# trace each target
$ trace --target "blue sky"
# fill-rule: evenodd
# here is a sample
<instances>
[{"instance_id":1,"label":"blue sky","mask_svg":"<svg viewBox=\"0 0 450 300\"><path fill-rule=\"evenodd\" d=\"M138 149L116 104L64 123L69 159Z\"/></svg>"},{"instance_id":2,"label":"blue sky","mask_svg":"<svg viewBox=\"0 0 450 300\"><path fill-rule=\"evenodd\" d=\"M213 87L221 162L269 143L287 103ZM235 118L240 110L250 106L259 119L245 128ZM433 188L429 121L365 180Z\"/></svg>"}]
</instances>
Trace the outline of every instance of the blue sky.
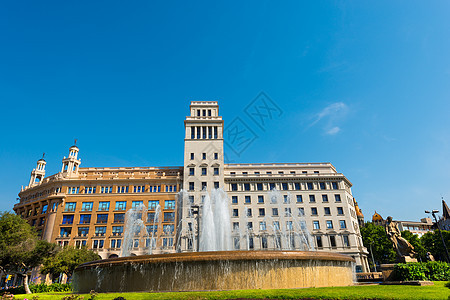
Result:
<instances>
[{"instance_id":1,"label":"blue sky","mask_svg":"<svg viewBox=\"0 0 450 300\"><path fill-rule=\"evenodd\" d=\"M391 215L396 219L416 220L423 217L425 209L441 209L440 197L450 200L450 131L450 42L449 1L395 1L220 1L131 1L2 1L0 5L0 124L0 210L11 210L21 186L28 183L30 173L42 152L46 153L48 175L58 172L73 140L77 138L83 167L181 165L183 161L183 124L190 100L218 100L226 126L238 117L259 136L238 156L226 147L230 162L330 162L354 184L353 193L367 218L376 210L384 216ZM260 128L245 113L245 107L264 91L283 113Z\"/></svg>"}]
</instances>

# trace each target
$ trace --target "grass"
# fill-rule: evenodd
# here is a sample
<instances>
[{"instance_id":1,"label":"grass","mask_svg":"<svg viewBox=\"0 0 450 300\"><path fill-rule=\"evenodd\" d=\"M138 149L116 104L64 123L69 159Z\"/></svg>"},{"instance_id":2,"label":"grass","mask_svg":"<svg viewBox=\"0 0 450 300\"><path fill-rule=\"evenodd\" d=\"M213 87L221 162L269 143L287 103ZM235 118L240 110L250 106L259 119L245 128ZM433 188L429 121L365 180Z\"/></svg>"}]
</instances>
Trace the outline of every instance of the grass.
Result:
<instances>
[{"instance_id":1,"label":"grass","mask_svg":"<svg viewBox=\"0 0 450 300\"><path fill-rule=\"evenodd\" d=\"M143 299L164 299L183 300L206 299L302 299L306 298L313 299L428 299L441 299L450 300L450 287L449 283L443 282L434 282L434 286L397 286L371 285L344 287L311 288L299 289L259 290L214 291L210 292L146 293L101 293L94 299L99 300L111 300L116 297L121 296L128 300ZM37 295L39 300L55 299L61 299L70 294L66 293L42 293ZM30 295L15 295L17 299L31 298ZM82 294L85 300L89 299L90 294Z\"/></svg>"}]
</instances>

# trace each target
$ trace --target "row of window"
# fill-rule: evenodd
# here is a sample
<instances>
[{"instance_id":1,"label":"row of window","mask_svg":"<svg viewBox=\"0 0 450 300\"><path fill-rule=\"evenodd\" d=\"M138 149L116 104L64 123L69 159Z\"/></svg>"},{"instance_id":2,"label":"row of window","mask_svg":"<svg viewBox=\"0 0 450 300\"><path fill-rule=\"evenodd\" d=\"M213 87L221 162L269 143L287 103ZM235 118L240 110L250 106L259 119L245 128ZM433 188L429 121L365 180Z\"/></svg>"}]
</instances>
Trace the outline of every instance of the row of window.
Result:
<instances>
[{"instance_id":1,"label":"row of window","mask_svg":"<svg viewBox=\"0 0 450 300\"><path fill-rule=\"evenodd\" d=\"M127 201L115 201L115 211L122 211L126 210ZM110 201L100 201L98 207L98 211L109 211L110 207ZM66 202L64 212L73 212L76 210L77 202ZM94 202L82 202L81 207L81 211L92 211ZM155 210L160 204L160 200L148 200L148 209ZM175 209L175 200L164 200L164 209ZM144 201L132 201L131 209L144 208Z\"/></svg>"},{"instance_id":2,"label":"row of window","mask_svg":"<svg viewBox=\"0 0 450 300\"><path fill-rule=\"evenodd\" d=\"M146 188L144 184L139 186L132 186L132 189L130 189L130 186L117 186L117 193L129 193L130 190L133 193L142 193L146 192L151 193L157 193L161 192L161 185L151 185ZM68 194L80 194L80 191L85 194L93 194L97 193L97 187L86 187L80 190L80 187L68 187ZM113 193L113 186L100 186L100 193ZM165 192L177 192L177 185L165 185Z\"/></svg>"},{"instance_id":3,"label":"row of window","mask_svg":"<svg viewBox=\"0 0 450 300\"><path fill-rule=\"evenodd\" d=\"M248 218L249 217L253 216L252 209L253 208L244 208L244 216L245 214ZM291 207L285 207L284 210L285 210L285 214L283 214L287 217L293 216L292 212ZM266 216L266 208L258 208L258 213L260 217L262 217ZM279 216L279 208L273 208L271 209L272 213L272 216L275 217ZM333 213L331 213L331 208L329 207L324 207L324 214L325 216L329 216ZM311 216L318 216L318 209L315 207L311 207ZM338 207L336 208L337 212L337 215L341 215L340 216L344 215L344 212L343 207ZM305 211L303 207L299 207L298 210L298 216L303 216L305 215ZM232 216L235 217L239 217L239 209L232 209Z\"/></svg>"},{"instance_id":4,"label":"row of window","mask_svg":"<svg viewBox=\"0 0 450 300\"><path fill-rule=\"evenodd\" d=\"M296 204L297 203L303 203L303 195L297 195L293 196L289 195L283 195L283 203L288 204L286 203L291 203L291 197L295 197ZM265 196L263 195L257 195L257 203L261 204L265 203ZM247 204L251 204L252 202L252 198L250 195L246 195L245 197L244 195L244 203ZM233 204L237 204L239 203L238 198L239 200L239 196L232 196L231 203ZM329 202L329 195L325 194L321 195L322 202ZM309 202L311 203L315 203L316 201L316 195L309 195ZM335 202L341 202L341 195L335 193L334 198ZM270 199L271 203L278 203L278 198L274 197Z\"/></svg>"},{"instance_id":5,"label":"row of window","mask_svg":"<svg viewBox=\"0 0 450 300\"><path fill-rule=\"evenodd\" d=\"M144 234L149 235L155 235L158 231L158 225L147 225ZM96 226L94 230L94 236L105 236L107 227L105 226ZM60 237L70 237L72 233L72 227L60 227ZM175 227L174 224L164 224L162 227L164 234L174 234ZM112 236L121 236L124 230L124 226L112 226ZM78 227L77 235L81 237L89 235L90 227ZM141 234L141 229L137 228L134 233L135 237Z\"/></svg>"},{"instance_id":6,"label":"row of window","mask_svg":"<svg viewBox=\"0 0 450 300\"><path fill-rule=\"evenodd\" d=\"M216 126L192 126L190 127L191 133L191 139L217 139L218 137L218 127Z\"/></svg>"},{"instance_id":7,"label":"row of window","mask_svg":"<svg viewBox=\"0 0 450 300\"><path fill-rule=\"evenodd\" d=\"M290 183L285 182L283 183L255 183L257 184L249 183L231 183L231 191L249 191L254 190L258 191L267 190L272 190L276 189L281 190L326 190L330 189L334 190L338 190L339 186L338 182L320 182L316 183L312 182L306 182L306 185L302 187L302 184L298 182Z\"/></svg>"},{"instance_id":8,"label":"row of window","mask_svg":"<svg viewBox=\"0 0 450 300\"><path fill-rule=\"evenodd\" d=\"M208 175L208 168L206 167L201 167L201 175L204 176ZM190 167L189 170L189 176L194 176L195 174L195 169L194 167ZM213 175L219 175L219 168L217 167L213 167Z\"/></svg>"},{"instance_id":9,"label":"row of window","mask_svg":"<svg viewBox=\"0 0 450 300\"><path fill-rule=\"evenodd\" d=\"M122 239L110 239L110 249L120 249L122 245ZM97 240L92 240L92 249L103 249L105 242L102 238ZM173 238L168 237L162 239L162 248L169 248L173 247ZM156 240L152 239L145 239L145 248L150 248L150 244L153 249L157 248L156 247ZM87 247L87 240L78 240L74 242L76 248ZM136 249L140 247L140 239L133 239L132 247ZM68 241L59 241L59 245L63 247L68 245Z\"/></svg>"},{"instance_id":10,"label":"row of window","mask_svg":"<svg viewBox=\"0 0 450 300\"><path fill-rule=\"evenodd\" d=\"M72 225L74 222L75 215L71 214L70 215L66 214L67 215L63 215L62 225ZM175 212L163 212L163 222L174 222L175 218ZM79 224L91 224L91 214L80 214L79 219ZM97 214L96 224L107 224L109 216L108 214ZM114 214L113 223L124 223L125 219L125 215L123 212L118 214ZM158 216L153 212L147 214L147 222L152 222L154 223L159 222ZM138 217L142 218L142 213Z\"/></svg>"}]
</instances>

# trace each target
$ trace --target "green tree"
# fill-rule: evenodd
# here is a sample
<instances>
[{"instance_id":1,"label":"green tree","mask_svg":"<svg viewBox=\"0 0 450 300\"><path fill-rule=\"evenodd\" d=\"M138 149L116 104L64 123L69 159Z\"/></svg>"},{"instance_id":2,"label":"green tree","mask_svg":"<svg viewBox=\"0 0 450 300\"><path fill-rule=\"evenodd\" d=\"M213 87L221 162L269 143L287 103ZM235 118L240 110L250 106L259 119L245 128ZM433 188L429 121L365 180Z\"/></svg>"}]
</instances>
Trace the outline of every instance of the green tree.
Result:
<instances>
[{"instance_id":1,"label":"green tree","mask_svg":"<svg viewBox=\"0 0 450 300\"><path fill-rule=\"evenodd\" d=\"M52 256L56 253L56 245L39 239L35 229L29 225L26 221L19 216L9 212L0 212L0 268L6 273L16 273L24 277L24 286L26 293L31 294L28 283L28 272L34 268L39 266L45 258Z\"/></svg>"},{"instance_id":2,"label":"green tree","mask_svg":"<svg viewBox=\"0 0 450 300\"><path fill-rule=\"evenodd\" d=\"M427 251L423 245L421 240L418 235L414 234L407 230L401 232L401 236L407 240L414 248L414 250L416 253L416 257L419 261L423 261L426 262L427 260L427 254L426 256Z\"/></svg>"},{"instance_id":3,"label":"green tree","mask_svg":"<svg viewBox=\"0 0 450 300\"><path fill-rule=\"evenodd\" d=\"M83 263L102 259L98 254L84 247L80 249L75 248L71 246L66 247L56 254L56 256L48 259L45 259L42 266L41 271L42 274L50 274L54 277L62 273L66 274L69 277L71 277L73 272L77 266Z\"/></svg>"},{"instance_id":4,"label":"green tree","mask_svg":"<svg viewBox=\"0 0 450 300\"><path fill-rule=\"evenodd\" d=\"M367 222L364 227L360 228L364 246L370 251L373 252L369 254L373 256L376 264L391 263L395 261L396 255L391 242L388 238L386 234L385 230L383 226L375 225L371 222ZM373 262L370 256L369 258L369 264L373 270Z\"/></svg>"},{"instance_id":5,"label":"green tree","mask_svg":"<svg viewBox=\"0 0 450 300\"><path fill-rule=\"evenodd\" d=\"M428 232L421 237L421 241L424 248L432 254L436 260L447 261L446 257L446 253L443 245L441 237L438 231L436 230L433 232ZM442 234L448 249L450 246L450 231L442 230Z\"/></svg>"}]
</instances>

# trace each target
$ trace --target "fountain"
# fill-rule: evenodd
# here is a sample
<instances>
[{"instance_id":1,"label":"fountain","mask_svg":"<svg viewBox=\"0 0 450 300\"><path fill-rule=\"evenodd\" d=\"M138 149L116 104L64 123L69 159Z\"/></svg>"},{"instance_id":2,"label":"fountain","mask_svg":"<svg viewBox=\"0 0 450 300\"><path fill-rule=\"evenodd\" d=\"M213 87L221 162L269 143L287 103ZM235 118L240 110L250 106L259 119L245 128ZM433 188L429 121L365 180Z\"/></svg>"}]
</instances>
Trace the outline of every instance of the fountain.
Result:
<instances>
[{"instance_id":1,"label":"fountain","mask_svg":"<svg viewBox=\"0 0 450 300\"><path fill-rule=\"evenodd\" d=\"M193 252L162 254L152 254L150 245L150 255L130 256L130 251L135 233L141 230L146 230L141 216L146 212L146 207L139 207L127 212L127 220L121 257L81 264L74 272L73 285L76 292L84 293L93 290L102 292L215 290L292 288L307 287L344 286L353 284L353 270L354 260L350 257L342 254L314 251L311 236L307 229L304 217L300 214L292 213L296 208L290 200L290 196L284 197L276 190L269 192L270 204L266 207L279 210L280 215L276 222L269 216L264 217L272 232L277 250L230 251L233 247L233 234L237 235L238 240L245 237L246 249L250 249L250 238L251 230L248 226L247 212L244 216L244 224L237 233L232 231L228 195L221 189L215 189L209 194L205 192L201 209L200 237L196 237L193 227L180 231L177 242L179 246L182 231L191 242L199 238L197 249L201 252ZM178 204L187 205L189 214L186 218L194 225L194 216L191 209L195 207L188 199L185 192L180 191ZM155 237L154 233L147 232L153 246ZM154 225L157 217L155 213Z\"/></svg>"}]
</instances>

